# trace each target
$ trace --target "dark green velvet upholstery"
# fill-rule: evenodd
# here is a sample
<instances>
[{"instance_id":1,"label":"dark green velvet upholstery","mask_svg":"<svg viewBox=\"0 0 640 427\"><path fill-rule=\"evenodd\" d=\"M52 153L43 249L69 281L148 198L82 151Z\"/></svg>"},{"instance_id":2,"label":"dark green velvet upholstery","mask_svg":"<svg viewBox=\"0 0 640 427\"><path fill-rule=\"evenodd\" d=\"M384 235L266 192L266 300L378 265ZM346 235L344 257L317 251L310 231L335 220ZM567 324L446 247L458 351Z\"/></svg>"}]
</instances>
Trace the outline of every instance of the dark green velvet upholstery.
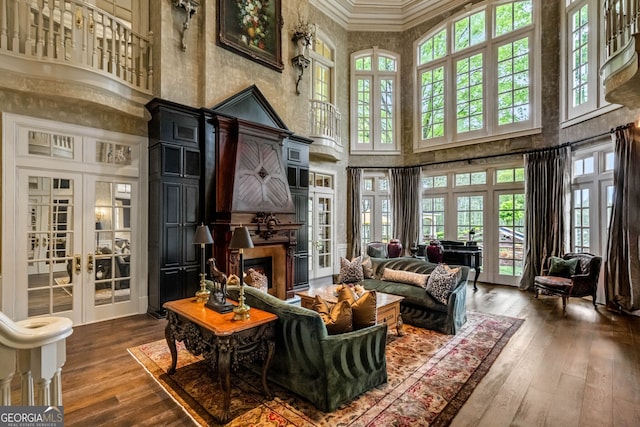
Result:
<instances>
[{"instance_id":1,"label":"dark green velvet upholstery","mask_svg":"<svg viewBox=\"0 0 640 427\"><path fill-rule=\"evenodd\" d=\"M251 307L255 307L278 315L275 354L268 375L269 380L307 399L322 411L331 412L341 404L349 401L362 393L387 381L386 358L386 345L387 327L385 323L338 335L328 335L324 323L317 312L288 303L247 285L245 291L246 303ZM238 286L229 286L228 291L230 299L238 300Z\"/></svg>"},{"instance_id":2,"label":"dark green velvet upholstery","mask_svg":"<svg viewBox=\"0 0 640 427\"><path fill-rule=\"evenodd\" d=\"M385 268L407 271L423 274L430 274L437 264L428 262L421 258L402 257L389 259L381 258L371 258L375 278L363 280L362 285L366 289L403 296L405 298L401 304L402 319L405 323L433 330L452 335L456 334L459 329L466 321L466 297L467 279L469 268L465 266L461 266L461 278L449 297L447 306L435 300L424 288L409 284L381 280Z\"/></svg>"}]
</instances>

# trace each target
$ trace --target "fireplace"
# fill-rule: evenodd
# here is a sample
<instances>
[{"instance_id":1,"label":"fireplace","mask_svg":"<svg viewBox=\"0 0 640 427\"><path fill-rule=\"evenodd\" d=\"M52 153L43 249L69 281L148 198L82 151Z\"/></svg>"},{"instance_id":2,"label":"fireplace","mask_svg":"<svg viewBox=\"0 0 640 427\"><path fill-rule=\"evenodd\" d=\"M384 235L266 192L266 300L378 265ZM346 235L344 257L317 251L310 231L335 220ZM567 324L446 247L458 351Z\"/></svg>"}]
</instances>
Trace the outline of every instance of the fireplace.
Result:
<instances>
[{"instance_id":1,"label":"fireplace","mask_svg":"<svg viewBox=\"0 0 640 427\"><path fill-rule=\"evenodd\" d=\"M307 216L308 182L304 182L304 192L291 180L290 171L294 161L297 168L308 168L308 155L285 160L285 153L298 152L290 147L309 143L289 130L256 87L251 87L208 110L203 110L203 118L211 130L205 132L203 208L205 221L211 226L214 240L213 255L228 275L235 274L240 276L239 253L228 248L233 230L239 226L247 226L255 248L244 250L245 269L251 264L252 259L271 258L271 265L269 293L281 299L294 298L294 257L298 252L297 242L298 234L306 231L305 222ZM298 192L295 204L292 194L293 185ZM306 271L306 266L296 262L296 267ZM300 238L306 242L306 234ZM298 290L301 285L295 281Z\"/></svg>"},{"instance_id":2,"label":"fireplace","mask_svg":"<svg viewBox=\"0 0 640 427\"><path fill-rule=\"evenodd\" d=\"M273 287L272 268L272 257L260 257L247 259L245 254L244 267L244 272L247 273L251 269L261 274L267 278L268 288L268 292L273 295L275 295L275 288Z\"/></svg>"}]
</instances>

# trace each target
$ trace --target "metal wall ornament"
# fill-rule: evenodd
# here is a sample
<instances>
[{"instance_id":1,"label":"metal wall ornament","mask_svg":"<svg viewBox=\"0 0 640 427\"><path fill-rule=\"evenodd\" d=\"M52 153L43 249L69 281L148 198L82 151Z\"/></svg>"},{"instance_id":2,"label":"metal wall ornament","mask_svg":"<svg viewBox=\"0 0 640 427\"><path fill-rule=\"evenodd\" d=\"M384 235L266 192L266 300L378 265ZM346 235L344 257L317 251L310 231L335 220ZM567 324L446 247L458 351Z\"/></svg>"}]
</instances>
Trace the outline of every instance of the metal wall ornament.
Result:
<instances>
[{"instance_id":1,"label":"metal wall ornament","mask_svg":"<svg viewBox=\"0 0 640 427\"><path fill-rule=\"evenodd\" d=\"M299 85L303 77L305 69L310 65L310 61L308 51L312 44L316 29L315 25L307 22L299 22L294 29L293 33L292 40L296 45L296 55L290 60L297 73L296 86L296 95L300 95Z\"/></svg>"},{"instance_id":2,"label":"metal wall ornament","mask_svg":"<svg viewBox=\"0 0 640 427\"><path fill-rule=\"evenodd\" d=\"M186 42L186 33L189 27L190 20L197 11L200 5L198 1L194 0L173 0L173 4L176 8L180 8L184 9L186 16L182 26L181 41L181 45L182 51L186 51L187 47Z\"/></svg>"}]
</instances>

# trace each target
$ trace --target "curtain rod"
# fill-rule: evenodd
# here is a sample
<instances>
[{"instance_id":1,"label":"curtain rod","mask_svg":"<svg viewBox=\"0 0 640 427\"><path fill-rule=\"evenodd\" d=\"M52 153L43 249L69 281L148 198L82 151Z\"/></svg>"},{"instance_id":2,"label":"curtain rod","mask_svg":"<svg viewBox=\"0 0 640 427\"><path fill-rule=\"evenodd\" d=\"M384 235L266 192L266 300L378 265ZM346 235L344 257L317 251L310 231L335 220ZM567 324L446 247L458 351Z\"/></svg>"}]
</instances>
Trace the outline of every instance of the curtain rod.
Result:
<instances>
[{"instance_id":1,"label":"curtain rod","mask_svg":"<svg viewBox=\"0 0 640 427\"><path fill-rule=\"evenodd\" d=\"M482 160L510 156L514 156L530 154L554 150L556 150L592 140L604 136L612 134L620 130L626 129L634 126L633 122L610 129L609 131L587 137L577 140L566 142L560 145L556 146L525 150L515 152L495 154L463 159L459 159L433 162L416 164L416 165L393 167L397 169L406 169L416 167L430 166L443 164L461 162L469 162L476 160ZM385 169L390 168L383 166L361 166L363 167L348 166L347 169Z\"/></svg>"}]
</instances>

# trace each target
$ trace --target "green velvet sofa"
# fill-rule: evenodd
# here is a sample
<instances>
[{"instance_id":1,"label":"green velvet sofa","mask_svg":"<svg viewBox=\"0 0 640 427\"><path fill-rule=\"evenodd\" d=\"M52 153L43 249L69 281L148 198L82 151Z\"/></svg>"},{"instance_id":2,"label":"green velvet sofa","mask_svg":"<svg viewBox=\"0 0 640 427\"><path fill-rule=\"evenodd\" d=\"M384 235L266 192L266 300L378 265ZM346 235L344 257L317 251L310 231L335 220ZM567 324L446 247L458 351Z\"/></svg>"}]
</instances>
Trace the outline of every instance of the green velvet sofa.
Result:
<instances>
[{"instance_id":1,"label":"green velvet sofa","mask_svg":"<svg viewBox=\"0 0 640 427\"><path fill-rule=\"evenodd\" d=\"M399 258L371 258L374 278L368 278L363 280L362 284L365 289L403 296L404 300L401 303L402 318L405 323L424 328L438 331L446 334L455 335L466 321L466 291L469 268L461 265L461 274L460 279L451 293L448 300L448 304L444 305L432 297L425 289L415 285L390 281L381 280L385 268L400 270L429 275L438 264L427 262L423 258L401 257Z\"/></svg>"},{"instance_id":2,"label":"green velvet sofa","mask_svg":"<svg viewBox=\"0 0 640 427\"><path fill-rule=\"evenodd\" d=\"M245 301L249 305L278 315L276 331L276 344L274 357L268 373L269 380L307 399L322 411L329 412L335 410L338 406L387 381L386 356L387 324L383 323L340 335L328 335L324 322L317 312L291 304L249 286L245 286ZM229 286L228 293L231 299L238 300L239 286Z\"/></svg>"}]
</instances>

